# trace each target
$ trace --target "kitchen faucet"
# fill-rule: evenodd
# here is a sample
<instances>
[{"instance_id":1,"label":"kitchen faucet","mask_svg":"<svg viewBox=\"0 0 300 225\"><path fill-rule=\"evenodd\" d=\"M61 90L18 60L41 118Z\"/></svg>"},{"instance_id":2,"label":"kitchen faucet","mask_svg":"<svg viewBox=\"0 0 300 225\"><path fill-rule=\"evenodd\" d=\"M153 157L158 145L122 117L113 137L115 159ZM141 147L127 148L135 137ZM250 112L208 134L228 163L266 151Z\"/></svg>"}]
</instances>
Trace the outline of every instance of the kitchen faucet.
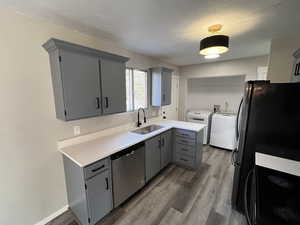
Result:
<instances>
[{"instance_id":1,"label":"kitchen faucet","mask_svg":"<svg viewBox=\"0 0 300 225\"><path fill-rule=\"evenodd\" d=\"M139 114L141 109L143 111L144 119L144 123L146 123L146 116L144 108L139 108L138 111L138 118L137 127L139 127L143 124L140 122L140 115Z\"/></svg>"}]
</instances>

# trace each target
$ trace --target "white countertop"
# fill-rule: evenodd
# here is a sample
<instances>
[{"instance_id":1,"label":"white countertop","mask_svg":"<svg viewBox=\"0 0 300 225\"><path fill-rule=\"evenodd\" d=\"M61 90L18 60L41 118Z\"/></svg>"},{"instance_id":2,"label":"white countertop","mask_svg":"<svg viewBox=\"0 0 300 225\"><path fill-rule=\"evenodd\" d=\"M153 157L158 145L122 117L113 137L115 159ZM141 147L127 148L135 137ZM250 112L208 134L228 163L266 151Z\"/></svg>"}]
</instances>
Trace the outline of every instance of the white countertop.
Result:
<instances>
[{"instance_id":1,"label":"white countertop","mask_svg":"<svg viewBox=\"0 0 300 225\"><path fill-rule=\"evenodd\" d=\"M69 158L81 167L84 167L97 161L105 158L115 153L125 149L140 142L144 141L150 138L170 129L175 128L184 129L193 131L198 132L203 129L207 125L194 123L179 121L165 121L161 122L153 123L164 127L148 134L141 134L133 133L129 131L120 132L116 134L102 137L100 138L60 149L60 152ZM146 126L151 125L150 123Z\"/></svg>"}]
</instances>

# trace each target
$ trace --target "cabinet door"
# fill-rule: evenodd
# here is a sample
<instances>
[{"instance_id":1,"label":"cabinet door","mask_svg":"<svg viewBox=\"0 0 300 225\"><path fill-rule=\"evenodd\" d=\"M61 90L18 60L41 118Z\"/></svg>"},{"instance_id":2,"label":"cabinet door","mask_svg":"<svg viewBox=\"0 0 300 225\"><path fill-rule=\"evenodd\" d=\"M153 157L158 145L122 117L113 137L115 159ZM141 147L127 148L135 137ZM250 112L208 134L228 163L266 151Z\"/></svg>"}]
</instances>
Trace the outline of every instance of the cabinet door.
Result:
<instances>
[{"instance_id":1,"label":"cabinet door","mask_svg":"<svg viewBox=\"0 0 300 225\"><path fill-rule=\"evenodd\" d=\"M109 170L107 170L103 172L86 181L87 191L87 199L89 212L90 222L93 225L102 218L109 212L112 210L112 200L111 183L111 179Z\"/></svg>"},{"instance_id":2,"label":"cabinet door","mask_svg":"<svg viewBox=\"0 0 300 225\"><path fill-rule=\"evenodd\" d=\"M172 140L172 132L171 130L166 132L161 135L161 155L162 167L164 167L168 165L171 162L172 158L173 141Z\"/></svg>"},{"instance_id":3,"label":"cabinet door","mask_svg":"<svg viewBox=\"0 0 300 225\"><path fill-rule=\"evenodd\" d=\"M101 76L102 98L102 104L103 114L109 114L122 112L126 112L126 93L125 70L125 63L107 60L105 59L101 59Z\"/></svg>"},{"instance_id":4,"label":"cabinet door","mask_svg":"<svg viewBox=\"0 0 300 225\"><path fill-rule=\"evenodd\" d=\"M172 77L172 73L168 71L163 71L162 74L162 105L170 105L171 103L171 95Z\"/></svg>"},{"instance_id":5,"label":"cabinet door","mask_svg":"<svg viewBox=\"0 0 300 225\"><path fill-rule=\"evenodd\" d=\"M145 142L146 152L145 156L146 158L146 182L147 182L158 173L161 169L161 151L160 147L161 139L160 135L150 139Z\"/></svg>"},{"instance_id":6,"label":"cabinet door","mask_svg":"<svg viewBox=\"0 0 300 225\"><path fill-rule=\"evenodd\" d=\"M99 63L98 58L74 52L70 51L62 50L60 52L60 62L63 92L64 103L66 120L72 120L89 117L96 116L101 114L100 101L100 90Z\"/></svg>"}]
</instances>

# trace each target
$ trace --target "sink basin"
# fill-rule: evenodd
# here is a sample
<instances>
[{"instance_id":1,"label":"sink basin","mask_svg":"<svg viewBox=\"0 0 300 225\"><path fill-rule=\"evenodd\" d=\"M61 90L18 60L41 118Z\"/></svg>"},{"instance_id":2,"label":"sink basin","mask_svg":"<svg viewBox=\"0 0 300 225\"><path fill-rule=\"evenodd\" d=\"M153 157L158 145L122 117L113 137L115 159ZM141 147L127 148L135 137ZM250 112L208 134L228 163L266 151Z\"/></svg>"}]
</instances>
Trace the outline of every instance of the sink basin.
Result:
<instances>
[{"instance_id":1,"label":"sink basin","mask_svg":"<svg viewBox=\"0 0 300 225\"><path fill-rule=\"evenodd\" d=\"M164 127L157 125L150 125L139 129L138 129L131 131L131 132L139 134L147 134L160 129Z\"/></svg>"}]
</instances>

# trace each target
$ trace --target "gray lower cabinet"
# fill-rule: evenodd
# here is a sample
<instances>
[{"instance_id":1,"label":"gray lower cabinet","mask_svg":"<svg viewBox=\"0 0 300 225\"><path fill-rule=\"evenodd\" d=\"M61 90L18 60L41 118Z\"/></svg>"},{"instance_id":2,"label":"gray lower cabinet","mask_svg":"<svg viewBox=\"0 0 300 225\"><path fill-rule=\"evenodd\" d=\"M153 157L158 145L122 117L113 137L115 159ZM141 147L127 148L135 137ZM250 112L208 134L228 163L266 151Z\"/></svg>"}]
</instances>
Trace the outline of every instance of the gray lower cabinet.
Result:
<instances>
[{"instance_id":1,"label":"gray lower cabinet","mask_svg":"<svg viewBox=\"0 0 300 225\"><path fill-rule=\"evenodd\" d=\"M56 118L66 121L97 116L104 114L109 114L122 112L126 111L126 100L125 63L129 58L116 55L56 39L51 39L42 46L49 52L53 88L56 112Z\"/></svg>"},{"instance_id":2,"label":"gray lower cabinet","mask_svg":"<svg viewBox=\"0 0 300 225\"><path fill-rule=\"evenodd\" d=\"M173 139L172 134L173 134L172 130L169 130L162 134L161 135L161 167L163 168L167 166L168 164L172 162L172 155L173 143Z\"/></svg>"},{"instance_id":3,"label":"gray lower cabinet","mask_svg":"<svg viewBox=\"0 0 300 225\"><path fill-rule=\"evenodd\" d=\"M112 210L113 206L112 196L111 167L111 163L110 158L103 159L93 164L83 168L79 166L67 157L63 156L66 184L67 189L68 203L73 212L80 221L82 225L93 225Z\"/></svg>"},{"instance_id":4,"label":"gray lower cabinet","mask_svg":"<svg viewBox=\"0 0 300 225\"><path fill-rule=\"evenodd\" d=\"M146 141L145 142L145 155L146 177L146 182L147 182L153 178L158 172L172 162L172 153L173 145L172 130L169 130L157 136Z\"/></svg>"},{"instance_id":5,"label":"gray lower cabinet","mask_svg":"<svg viewBox=\"0 0 300 225\"><path fill-rule=\"evenodd\" d=\"M174 134L174 147L173 160L176 164L192 169L197 169L201 165L203 146L203 130L197 132L181 129L175 129Z\"/></svg>"},{"instance_id":6,"label":"gray lower cabinet","mask_svg":"<svg viewBox=\"0 0 300 225\"><path fill-rule=\"evenodd\" d=\"M103 159L83 168L79 166L67 157L63 156L64 167L65 173L68 201L69 206L82 225L94 225L114 208L112 191L113 185L117 185L118 191L114 186L115 194L124 192L126 195L118 195L122 198L120 202L115 202L115 208L132 194L127 195L126 189L130 184L130 189L138 190L144 185L144 181L148 182L165 167L172 162L184 167L192 169L196 169L200 166L202 158L203 130L197 132L181 129L172 129L145 141L145 152L144 148L134 155L128 154L130 158L130 162L125 158L121 161L113 166L114 169L112 173L111 165L112 165L110 157ZM140 177L136 183L136 179L129 178L126 182L126 178L118 179L125 174L131 175L134 174ZM142 159L139 163L132 161L134 165L130 165L131 160L139 160ZM114 182L112 185L112 175L114 178ZM143 166L145 158L145 168ZM120 174L111 174L116 172ZM139 167L143 167L142 171ZM122 168L122 173L119 172Z\"/></svg>"},{"instance_id":7,"label":"gray lower cabinet","mask_svg":"<svg viewBox=\"0 0 300 225\"><path fill-rule=\"evenodd\" d=\"M171 99L172 79L172 72L173 70L167 68L161 67L157 67L159 68L152 68L150 69L151 73L152 87L152 93L151 102L152 106L161 106L170 105L171 103Z\"/></svg>"},{"instance_id":8,"label":"gray lower cabinet","mask_svg":"<svg viewBox=\"0 0 300 225\"><path fill-rule=\"evenodd\" d=\"M159 135L145 141L145 162L146 172L145 176L146 178L146 182L147 182L157 174L161 169L161 151L160 147L161 143L161 136Z\"/></svg>"},{"instance_id":9,"label":"gray lower cabinet","mask_svg":"<svg viewBox=\"0 0 300 225\"><path fill-rule=\"evenodd\" d=\"M87 193L87 200L89 212L90 224L95 224L102 218L111 211L113 207L112 204L112 197L110 177L110 171L106 170L86 181Z\"/></svg>"}]
</instances>

